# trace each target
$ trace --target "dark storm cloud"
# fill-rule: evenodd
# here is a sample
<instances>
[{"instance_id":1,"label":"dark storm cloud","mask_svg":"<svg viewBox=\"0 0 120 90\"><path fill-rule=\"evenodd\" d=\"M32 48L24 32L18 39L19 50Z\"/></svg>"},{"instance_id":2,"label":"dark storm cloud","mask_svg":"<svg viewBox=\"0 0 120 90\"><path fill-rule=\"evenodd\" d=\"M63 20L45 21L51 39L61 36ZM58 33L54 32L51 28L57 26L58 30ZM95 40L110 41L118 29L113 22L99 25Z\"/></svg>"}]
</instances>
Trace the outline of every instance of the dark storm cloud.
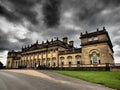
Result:
<instances>
[{"instance_id":1,"label":"dark storm cloud","mask_svg":"<svg viewBox=\"0 0 120 90\"><path fill-rule=\"evenodd\" d=\"M0 1L0 16L3 16L1 17L0 18L5 17L8 21L8 23L15 23L17 22L16 26L17 24L20 25L22 20L22 19L26 19L33 24L36 24L34 25L38 24L37 17L36 19L37 15L37 13L38 12L34 11L34 7L36 4L40 4L40 1L42 0L7 0L7 4L8 2L12 5L10 7L8 3L8 7L5 3L4 0L2 1ZM11 24L10 24L10 25L9 24L7 28L7 26L5 27L1 26L0 29L0 51L8 50L12 50L12 49L16 50L20 50L22 46L24 46L28 44L31 44L32 41L31 38L26 38L28 37L22 38L20 38L15 35L16 33L13 32L15 32L14 30L12 31L11 29L16 27L11 26L13 25ZM6 32L8 33L3 32L2 27L6 29L3 30L7 30L10 27L10 31ZM7 25L7 21L3 22L4 24L6 23ZM28 30L27 27L25 27L23 28ZM3 19L0 19L1 20L1 24L2 23ZM23 29L21 32L23 31L24 33ZM21 26L20 28L22 29ZM17 28L16 31L17 32ZM15 40L17 41L14 41Z\"/></svg>"},{"instance_id":2,"label":"dark storm cloud","mask_svg":"<svg viewBox=\"0 0 120 90\"><path fill-rule=\"evenodd\" d=\"M92 2L88 1L87 2L85 1L81 4L84 4L79 8L81 8L79 13L79 17L81 21L90 19L90 18L95 16L96 14L102 10L103 10L104 7L97 7L100 5L97 5L97 2L92 1L94 2L94 6L90 6L88 5ZM98 3L98 4L99 4L100 3Z\"/></svg>"},{"instance_id":3,"label":"dark storm cloud","mask_svg":"<svg viewBox=\"0 0 120 90\"><path fill-rule=\"evenodd\" d=\"M23 39L19 39L19 42L24 44L22 44L23 48L25 45L29 45L33 43L32 42L31 39L27 38Z\"/></svg>"},{"instance_id":4,"label":"dark storm cloud","mask_svg":"<svg viewBox=\"0 0 120 90\"><path fill-rule=\"evenodd\" d=\"M112 40L114 44L115 45L119 45L120 47L120 27L116 29L115 29L111 32L112 34L112 38L113 36Z\"/></svg>"},{"instance_id":5,"label":"dark storm cloud","mask_svg":"<svg viewBox=\"0 0 120 90\"><path fill-rule=\"evenodd\" d=\"M60 14L60 0L46 0L46 1L43 6L43 9L44 21L47 27L54 27L58 25L59 24Z\"/></svg>"},{"instance_id":6,"label":"dark storm cloud","mask_svg":"<svg viewBox=\"0 0 120 90\"><path fill-rule=\"evenodd\" d=\"M59 37L60 39L64 37L69 37L69 39L73 39L77 37L74 35L76 35L80 33L80 31L76 31L72 29L67 30L59 28L60 29L56 28L51 30L50 29L46 31L43 31L45 32L41 35L43 36L47 36L43 38L45 39L45 40L54 38L55 37ZM64 33L63 34L63 32L64 32ZM79 36L80 35L78 35L78 36ZM50 37L52 38L49 38ZM78 39L79 41L79 38Z\"/></svg>"},{"instance_id":7,"label":"dark storm cloud","mask_svg":"<svg viewBox=\"0 0 120 90\"><path fill-rule=\"evenodd\" d=\"M111 7L114 6L112 7L116 6L115 7L120 5L120 0L100 0L100 2L102 2L105 6L109 6Z\"/></svg>"},{"instance_id":8,"label":"dark storm cloud","mask_svg":"<svg viewBox=\"0 0 120 90\"><path fill-rule=\"evenodd\" d=\"M8 50L9 44L8 37L7 36L9 35L4 34L0 29L0 51L7 50Z\"/></svg>"},{"instance_id":9,"label":"dark storm cloud","mask_svg":"<svg viewBox=\"0 0 120 90\"><path fill-rule=\"evenodd\" d=\"M33 9L36 4L37 2L37 4L40 3L41 0L8 0L9 4L10 2L14 8L11 8L14 10L10 11L6 10L4 5L4 7L0 6L2 7L0 7L1 11L2 14L0 14L8 19L8 20L13 21L18 21L18 22L24 18L31 22L33 24L37 24L38 22L36 16L37 16L37 12ZM4 3L4 2L5 1L1 2Z\"/></svg>"},{"instance_id":10,"label":"dark storm cloud","mask_svg":"<svg viewBox=\"0 0 120 90\"><path fill-rule=\"evenodd\" d=\"M85 22L86 23L90 26L100 25L104 25L105 24L107 20L104 19L107 18L103 16L102 18L102 16L100 17L102 11L105 10L109 9L113 10L119 6L120 4L120 0L93 0L91 3L91 0L85 0L79 8L80 8L80 10L78 14L80 21L81 22ZM111 15L107 16L108 19L108 17L112 18L115 13L111 13ZM116 13L117 15L117 12ZM119 23L119 20L118 21Z\"/></svg>"},{"instance_id":11,"label":"dark storm cloud","mask_svg":"<svg viewBox=\"0 0 120 90\"><path fill-rule=\"evenodd\" d=\"M11 43L9 40L9 35L8 35L4 33L0 30L0 50L1 52L5 50L12 50L13 48L18 49L19 48L18 44L14 43ZM13 47L13 45L14 45L14 46Z\"/></svg>"},{"instance_id":12,"label":"dark storm cloud","mask_svg":"<svg viewBox=\"0 0 120 90\"><path fill-rule=\"evenodd\" d=\"M11 49L18 50L19 50L23 47L21 46L25 46L25 43L27 45L31 43L31 39L26 38L24 39L20 39L14 36L15 35L12 33L8 33L10 34L2 32L2 30L0 30L0 51L9 50L13 50ZM10 37L13 36L15 37L12 37L17 40L19 41L17 42L11 42ZM18 42L19 42L19 43L18 44Z\"/></svg>"},{"instance_id":13,"label":"dark storm cloud","mask_svg":"<svg viewBox=\"0 0 120 90\"><path fill-rule=\"evenodd\" d=\"M41 2L41 0L7 0L13 3L15 5L19 7L25 8L24 7L33 7L35 3L35 4ZM23 7L22 6L23 6Z\"/></svg>"},{"instance_id":14,"label":"dark storm cloud","mask_svg":"<svg viewBox=\"0 0 120 90\"><path fill-rule=\"evenodd\" d=\"M15 11L19 13L20 15L24 17L31 22L33 23L31 24L37 24L38 22L36 18L37 14L37 12L34 12L36 11L32 8L36 5L35 4L40 2L42 0L9 0L14 6L15 7Z\"/></svg>"},{"instance_id":15,"label":"dark storm cloud","mask_svg":"<svg viewBox=\"0 0 120 90\"><path fill-rule=\"evenodd\" d=\"M0 16L3 16L7 18L8 20L13 22L20 21L20 18L12 12L7 10L5 7L0 4Z\"/></svg>"}]
</instances>

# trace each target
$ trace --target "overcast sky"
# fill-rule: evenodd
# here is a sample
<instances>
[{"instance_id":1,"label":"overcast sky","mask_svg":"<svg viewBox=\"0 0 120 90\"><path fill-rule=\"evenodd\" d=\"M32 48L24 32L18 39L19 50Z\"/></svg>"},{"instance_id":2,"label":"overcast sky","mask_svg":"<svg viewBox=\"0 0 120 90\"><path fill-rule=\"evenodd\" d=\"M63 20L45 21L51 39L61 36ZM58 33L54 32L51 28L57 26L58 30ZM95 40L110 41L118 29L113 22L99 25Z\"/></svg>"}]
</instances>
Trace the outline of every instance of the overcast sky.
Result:
<instances>
[{"instance_id":1,"label":"overcast sky","mask_svg":"<svg viewBox=\"0 0 120 90\"><path fill-rule=\"evenodd\" d=\"M75 47L80 47L80 42L79 38L81 32L85 33L87 31L89 32L96 31L97 28L101 29L104 25L110 36L111 40L113 44L113 48L115 52L114 51L115 62L120 62L120 0L0 0L0 61L1 61L5 64L6 60L7 52L12 49L16 50L20 50L22 46L35 43L37 39L38 41L39 39L39 43L48 39L49 40L52 38L57 37L62 38L66 36L71 40L75 40Z\"/></svg>"}]
</instances>

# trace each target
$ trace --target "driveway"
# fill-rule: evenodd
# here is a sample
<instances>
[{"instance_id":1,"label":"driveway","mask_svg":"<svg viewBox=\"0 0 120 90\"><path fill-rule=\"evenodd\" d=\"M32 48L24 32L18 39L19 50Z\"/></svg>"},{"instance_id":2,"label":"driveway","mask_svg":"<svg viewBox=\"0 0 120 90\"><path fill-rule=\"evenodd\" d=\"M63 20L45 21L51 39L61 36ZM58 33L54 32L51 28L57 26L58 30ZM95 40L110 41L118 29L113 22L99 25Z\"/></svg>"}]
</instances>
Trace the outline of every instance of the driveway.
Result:
<instances>
[{"instance_id":1,"label":"driveway","mask_svg":"<svg viewBox=\"0 0 120 90\"><path fill-rule=\"evenodd\" d=\"M40 70L34 71L36 70L0 70L0 90L113 90L113 89L97 84L95 84L81 80L77 79L62 75L48 71Z\"/></svg>"}]
</instances>

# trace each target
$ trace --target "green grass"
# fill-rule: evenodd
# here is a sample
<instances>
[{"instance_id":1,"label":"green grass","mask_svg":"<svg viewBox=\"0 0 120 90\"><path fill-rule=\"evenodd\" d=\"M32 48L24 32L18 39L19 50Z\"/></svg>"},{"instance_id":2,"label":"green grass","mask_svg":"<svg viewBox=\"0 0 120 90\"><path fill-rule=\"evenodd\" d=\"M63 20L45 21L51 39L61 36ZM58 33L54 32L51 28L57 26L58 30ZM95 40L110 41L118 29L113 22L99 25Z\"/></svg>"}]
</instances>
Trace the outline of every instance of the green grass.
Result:
<instances>
[{"instance_id":1,"label":"green grass","mask_svg":"<svg viewBox=\"0 0 120 90\"><path fill-rule=\"evenodd\" d=\"M99 84L101 84L108 87L118 89L116 90L120 90L120 72L111 72L99 71L101 72L95 71L65 71L55 70L52 72L54 72L65 75L80 79L91 82Z\"/></svg>"}]
</instances>

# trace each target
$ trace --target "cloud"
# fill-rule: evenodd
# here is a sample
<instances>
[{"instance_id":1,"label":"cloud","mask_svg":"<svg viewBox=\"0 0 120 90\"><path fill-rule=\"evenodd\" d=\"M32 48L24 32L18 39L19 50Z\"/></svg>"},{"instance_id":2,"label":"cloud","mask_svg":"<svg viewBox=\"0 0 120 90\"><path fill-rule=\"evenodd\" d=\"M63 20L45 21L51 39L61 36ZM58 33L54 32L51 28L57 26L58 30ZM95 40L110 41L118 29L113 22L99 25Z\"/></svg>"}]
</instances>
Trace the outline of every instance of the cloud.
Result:
<instances>
[{"instance_id":1,"label":"cloud","mask_svg":"<svg viewBox=\"0 0 120 90\"><path fill-rule=\"evenodd\" d=\"M115 45L114 48L115 52L116 51L114 55L117 56L119 56L120 54L120 46L119 45Z\"/></svg>"},{"instance_id":2,"label":"cloud","mask_svg":"<svg viewBox=\"0 0 120 90\"><path fill-rule=\"evenodd\" d=\"M0 50L3 50L1 51L6 50L10 50L14 48L16 49L20 49L22 44L26 42L19 42L22 40L28 38L26 36L28 32L29 34L29 30L25 27L20 24L16 24L16 25L12 23L7 21L5 18L1 17L0 18L1 18L0 23L1 27L0 28L0 44L1 42L0 46ZM27 40L26 41L27 43Z\"/></svg>"},{"instance_id":3,"label":"cloud","mask_svg":"<svg viewBox=\"0 0 120 90\"><path fill-rule=\"evenodd\" d=\"M9 20L7 21L15 22L20 21L19 17L11 12L12 11L7 10L5 7L0 4L0 16L3 16L7 18Z\"/></svg>"},{"instance_id":4,"label":"cloud","mask_svg":"<svg viewBox=\"0 0 120 90\"><path fill-rule=\"evenodd\" d=\"M8 51L3 51L1 52L0 53L0 60L5 66L6 64L6 60Z\"/></svg>"},{"instance_id":5,"label":"cloud","mask_svg":"<svg viewBox=\"0 0 120 90\"><path fill-rule=\"evenodd\" d=\"M1 4L5 6L0 6L1 15L5 17L10 21L20 22L21 21L24 19L26 19L32 23L33 24L37 24L38 22L36 18L37 14L37 13L34 9L35 4L36 6L36 2L37 4L40 3L41 0L7 0L3 1L0 3L5 3L5 4ZM7 2L11 4L12 5L7 6L10 8L12 7L11 11L8 10L4 7L6 7L5 2Z\"/></svg>"},{"instance_id":6,"label":"cloud","mask_svg":"<svg viewBox=\"0 0 120 90\"><path fill-rule=\"evenodd\" d=\"M77 30L81 30L81 27L73 24L67 23L69 24L65 24L63 27L66 29L71 29L77 31Z\"/></svg>"},{"instance_id":7,"label":"cloud","mask_svg":"<svg viewBox=\"0 0 120 90\"><path fill-rule=\"evenodd\" d=\"M46 1L43 6L43 7L44 21L47 27L54 27L58 25L59 24L60 14L60 0L46 0Z\"/></svg>"},{"instance_id":8,"label":"cloud","mask_svg":"<svg viewBox=\"0 0 120 90\"><path fill-rule=\"evenodd\" d=\"M102 3L106 6L108 6L112 8L113 7L119 6L120 5L120 1L118 0L113 0L115 1L111 0L101 0Z\"/></svg>"},{"instance_id":9,"label":"cloud","mask_svg":"<svg viewBox=\"0 0 120 90\"><path fill-rule=\"evenodd\" d=\"M34 43L37 39L41 44L41 42L46 40L50 40L51 38L58 37L61 39L66 36L71 40L75 40L75 44L78 48L80 45L79 36L81 32L85 32L86 31L90 32L92 31L96 31L96 27L102 29L103 26L105 26L107 30L108 31L113 44L115 53L114 55L118 60L118 56L120 59L118 48L119 50L120 44L119 39L120 31L119 33L120 28L119 23L120 25L120 0L0 0L0 51L10 50L14 49L16 50L20 50L22 46L23 46Z\"/></svg>"},{"instance_id":10,"label":"cloud","mask_svg":"<svg viewBox=\"0 0 120 90\"><path fill-rule=\"evenodd\" d=\"M83 4L79 6L79 11L78 16L81 23L86 24L91 27L98 26L96 27L101 26L102 26L106 24L109 24L111 22L118 21L119 23L119 18L118 18L120 14L119 11L120 10L119 5L119 1L117 0L114 1L110 0L106 0L108 1L103 0L99 1L100 0L93 0L91 3L91 0L86 0L82 3Z\"/></svg>"},{"instance_id":11,"label":"cloud","mask_svg":"<svg viewBox=\"0 0 120 90\"><path fill-rule=\"evenodd\" d=\"M115 52L114 55L114 56L116 63L120 63L120 45L115 45L113 48Z\"/></svg>"}]
</instances>

